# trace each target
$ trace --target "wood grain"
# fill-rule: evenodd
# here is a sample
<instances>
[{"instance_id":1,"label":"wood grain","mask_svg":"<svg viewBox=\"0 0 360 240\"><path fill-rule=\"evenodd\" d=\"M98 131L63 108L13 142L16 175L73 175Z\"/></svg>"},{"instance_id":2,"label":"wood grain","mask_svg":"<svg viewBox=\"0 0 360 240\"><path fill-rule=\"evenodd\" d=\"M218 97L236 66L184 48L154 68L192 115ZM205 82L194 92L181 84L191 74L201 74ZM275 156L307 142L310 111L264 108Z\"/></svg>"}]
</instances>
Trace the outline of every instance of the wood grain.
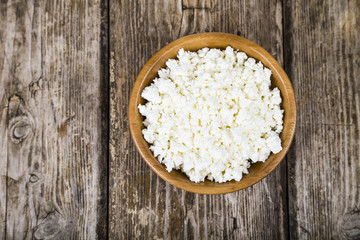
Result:
<instances>
[{"instance_id":1,"label":"wood grain","mask_svg":"<svg viewBox=\"0 0 360 240\"><path fill-rule=\"evenodd\" d=\"M360 121L360 67L360 2L355 0L345 1L310 1L287 1L284 8L285 36L284 42L286 71L293 83L299 104L299 123L294 144L288 159L289 191L290 235L291 239L360 239L360 137L359 133Z\"/></svg>"},{"instance_id":2,"label":"wood grain","mask_svg":"<svg viewBox=\"0 0 360 240\"><path fill-rule=\"evenodd\" d=\"M181 36L199 32L228 32L243 36L261 45L282 64L282 2L274 0L266 2L250 1L111 1L110 7L110 136L109 229L109 236L114 239L122 238L161 239L179 238L210 239L222 238L239 239L247 238L256 239L285 239L287 235L286 174L286 165L282 164L264 180L250 188L234 193L216 196L199 195L183 191L170 185L159 179L139 156L130 138L127 111L130 92L136 77L142 67L149 58L163 46Z\"/></svg>"},{"instance_id":3,"label":"wood grain","mask_svg":"<svg viewBox=\"0 0 360 240\"><path fill-rule=\"evenodd\" d=\"M0 239L79 239L106 236L106 186L107 161L107 95L102 90L107 88L106 78L107 56L101 53L101 49L107 50L103 37L106 33L103 9L107 9L106 5L100 1L19 1L5 0L0 3L0 127L1 134L0 145ZM101 64L101 60L105 60L105 69Z\"/></svg>"},{"instance_id":4,"label":"wood grain","mask_svg":"<svg viewBox=\"0 0 360 240\"><path fill-rule=\"evenodd\" d=\"M1 0L0 5L0 135L0 239L61 239L106 238L107 232L110 238L171 239L360 239L360 131L360 78L360 6L358 0L340 1L324 1L306 0L294 1L176 0L112 0L108 1L92 0L37 1L33 0ZM140 157L130 137L127 113L130 91L141 68L152 55L168 43L180 37L199 32L226 32L239 35L258 43L273 55L285 68L295 89L299 112L297 133L287 160L265 179L252 187L235 193L216 196L193 194L173 187L157 177ZM109 151L110 157L109 199L107 199L107 155ZM108 96L108 83L110 88L110 103ZM109 219L106 211L109 203Z\"/></svg>"}]
</instances>

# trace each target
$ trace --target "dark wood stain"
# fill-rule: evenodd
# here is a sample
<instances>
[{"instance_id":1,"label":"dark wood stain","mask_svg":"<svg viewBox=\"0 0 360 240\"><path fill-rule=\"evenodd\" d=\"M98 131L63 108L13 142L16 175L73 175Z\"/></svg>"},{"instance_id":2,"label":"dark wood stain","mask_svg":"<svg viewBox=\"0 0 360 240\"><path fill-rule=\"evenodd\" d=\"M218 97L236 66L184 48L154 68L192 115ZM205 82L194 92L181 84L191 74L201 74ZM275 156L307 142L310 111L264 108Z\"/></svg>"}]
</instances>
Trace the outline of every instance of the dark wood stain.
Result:
<instances>
[{"instance_id":1,"label":"dark wood stain","mask_svg":"<svg viewBox=\"0 0 360 240\"><path fill-rule=\"evenodd\" d=\"M65 121L60 125L59 132L60 136L62 137L67 134L68 130L68 125L67 121Z\"/></svg>"}]
</instances>

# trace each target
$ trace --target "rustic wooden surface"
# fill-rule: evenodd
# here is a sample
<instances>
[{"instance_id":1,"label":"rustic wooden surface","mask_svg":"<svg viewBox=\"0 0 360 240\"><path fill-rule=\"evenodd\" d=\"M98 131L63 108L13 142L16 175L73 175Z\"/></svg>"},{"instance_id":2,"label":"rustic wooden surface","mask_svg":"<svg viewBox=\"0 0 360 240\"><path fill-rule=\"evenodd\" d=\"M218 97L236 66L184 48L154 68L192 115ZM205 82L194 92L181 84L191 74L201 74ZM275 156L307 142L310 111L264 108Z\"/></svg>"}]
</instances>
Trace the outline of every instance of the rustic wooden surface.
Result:
<instances>
[{"instance_id":1,"label":"rustic wooden surface","mask_svg":"<svg viewBox=\"0 0 360 240\"><path fill-rule=\"evenodd\" d=\"M103 239L107 237L114 239L140 238L145 239L342 239L360 239L360 78L360 4L358 0L340 1L321 1L307 0L291 1L179 0L175 1L157 0L124 0L44 1L0 0L0 142L0 239ZM130 138L127 116L127 108L130 92L138 72L148 59L163 46L179 37L194 33L215 31L233 33L247 38L264 47L283 65L293 84L298 103L299 117L295 140L286 160L267 178L250 188L235 193L214 196L188 193L167 184L156 176L139 156Z\"/></svg>"},{"instance_id":2,"label":"rustic wooden surface","mask_svg":"<svg viewBox=\"0 0 360 240\"><path fill-rule=\"evenodd\" d=\"M107 17L103 23L102 9L108 9L99 1L20 1L5 0L0 2L0 127L1 131L0 152L0 239L49 239L92 238L106 235L106 206L107 198L106 181L100 180L107 177L107 93L107 79L104 75L107 71L106 57L101 51L108 42L102 42L103 35L108 33L102 25L107 26Z\"/></svg>"},{"instance_id":3,"label":"rustic wooden surface","mask_svg":"<svg viewBox=\"0 0 360 240\"><path fill-rule=\"evenodd\" d=\"M290 226L289 231L291 239L360 239L360 109L360 1L332 1L287 1L284 7L284 20L286 32L284 40L285 58L285 67L293 83L298 102L298 127L292 149L288 157L288 166L289 212Z\"/></svg>"}]
</instances>

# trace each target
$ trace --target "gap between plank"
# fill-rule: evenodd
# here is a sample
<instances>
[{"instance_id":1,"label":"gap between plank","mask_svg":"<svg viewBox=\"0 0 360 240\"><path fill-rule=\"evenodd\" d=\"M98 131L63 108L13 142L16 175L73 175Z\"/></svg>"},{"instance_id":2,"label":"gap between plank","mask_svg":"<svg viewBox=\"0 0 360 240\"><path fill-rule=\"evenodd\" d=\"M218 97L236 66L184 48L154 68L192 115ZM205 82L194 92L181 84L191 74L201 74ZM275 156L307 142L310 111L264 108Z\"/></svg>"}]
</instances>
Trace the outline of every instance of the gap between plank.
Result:
<instances>
[{"instance_id":1,"label":"gap between plank","mask_svg":"<svg viewBox=\"0 0 360 240\"><path fill-rule=\"evenodd\" d=\"M286 187L285 192L286 206L287 222L286 226L287 230L287 239L291 240L290 239L290 210L289 203L290 205L289 198L289 180L288 167L289 169L288 162L288 156L289 152L288 152L285 158L285 168L286 166L285 173L285 178L286 182L285 185ZM283 51L283 67L285 71L285 73L288 68L286 58L287 60L286 47L288 46L285 46L286 42L286 37L285 32L286 34L285 16L286 18L285 11L286 5L285 0L281 0L282 8L282 29L283 45L282 43ZM289 151L291 149L291 145L290 147ZM291 78L289 78L290 80L291 82ZM294 142L291 143L294 144Z\"/></svg>"}]
</instances>

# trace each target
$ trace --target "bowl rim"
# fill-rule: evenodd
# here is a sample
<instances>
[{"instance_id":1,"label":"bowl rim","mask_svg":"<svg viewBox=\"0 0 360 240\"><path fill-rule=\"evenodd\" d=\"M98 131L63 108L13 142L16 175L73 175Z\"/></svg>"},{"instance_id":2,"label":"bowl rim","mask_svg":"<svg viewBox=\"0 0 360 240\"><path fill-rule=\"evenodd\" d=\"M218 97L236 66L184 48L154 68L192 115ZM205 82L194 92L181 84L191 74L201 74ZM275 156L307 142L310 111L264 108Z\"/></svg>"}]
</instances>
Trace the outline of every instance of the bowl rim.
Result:
<instances>
[{"instance_id":1,"label":"bowl rim","mask_svg":"<svg viewBox=\"0 0 360 240\"><path fill-rule=\"evenodd\" d=\"M128 110L128 119L131 136L136 147L142 158L153 171L160 177L167 182L183 190L195 193L206 194L220 194L229 193L241 190L251 186L259 182L270 174L280 163L285 157L291 146L295 133L297 121L297 104L293 88L290 80L280 64L276 61L274 57L263 48L257 44L245 38L233 34L218 32L211 32L209 33L201 33L188 35L177 39L164 46L151 57L142 68L137 77L132 89L129 101ZM172 179L171 174L173 172L165 172L157 166L161 163L152 155L156 162L152 159L148 157L144 149L144 143L146 147L146 142L140 130L139 132L136 120L136 112L138 112L137 104L137 97L143 83L153 68L162 58L162 57L179 45L195 38L203 39L206 38L225 38L244 43L247 47L261 56L267 61L267 67L271 66L272 74L274 77L274 70L279 77L280 81L286 85L286 91L290 104L289 108L293 109L290 116L293 121L289 122L290 126L289 131L289 137L285 144L282 142L283 148L273 160L273 164L268 166L261 177L255 178L248 186L242 186L242 184L236 184L226 185L230 182L220 183L224 186L209 186L194 182L190 183L184 182L176 179ZM237 183L241 183L241 179L240 181L234 181ZM284 93L279 89L282 94ZM149 151L148 147L145 148ZM244 51L247 55L249 54ZM265 66L264 61L262 62Z\"/></svg>"}]
</instances>

